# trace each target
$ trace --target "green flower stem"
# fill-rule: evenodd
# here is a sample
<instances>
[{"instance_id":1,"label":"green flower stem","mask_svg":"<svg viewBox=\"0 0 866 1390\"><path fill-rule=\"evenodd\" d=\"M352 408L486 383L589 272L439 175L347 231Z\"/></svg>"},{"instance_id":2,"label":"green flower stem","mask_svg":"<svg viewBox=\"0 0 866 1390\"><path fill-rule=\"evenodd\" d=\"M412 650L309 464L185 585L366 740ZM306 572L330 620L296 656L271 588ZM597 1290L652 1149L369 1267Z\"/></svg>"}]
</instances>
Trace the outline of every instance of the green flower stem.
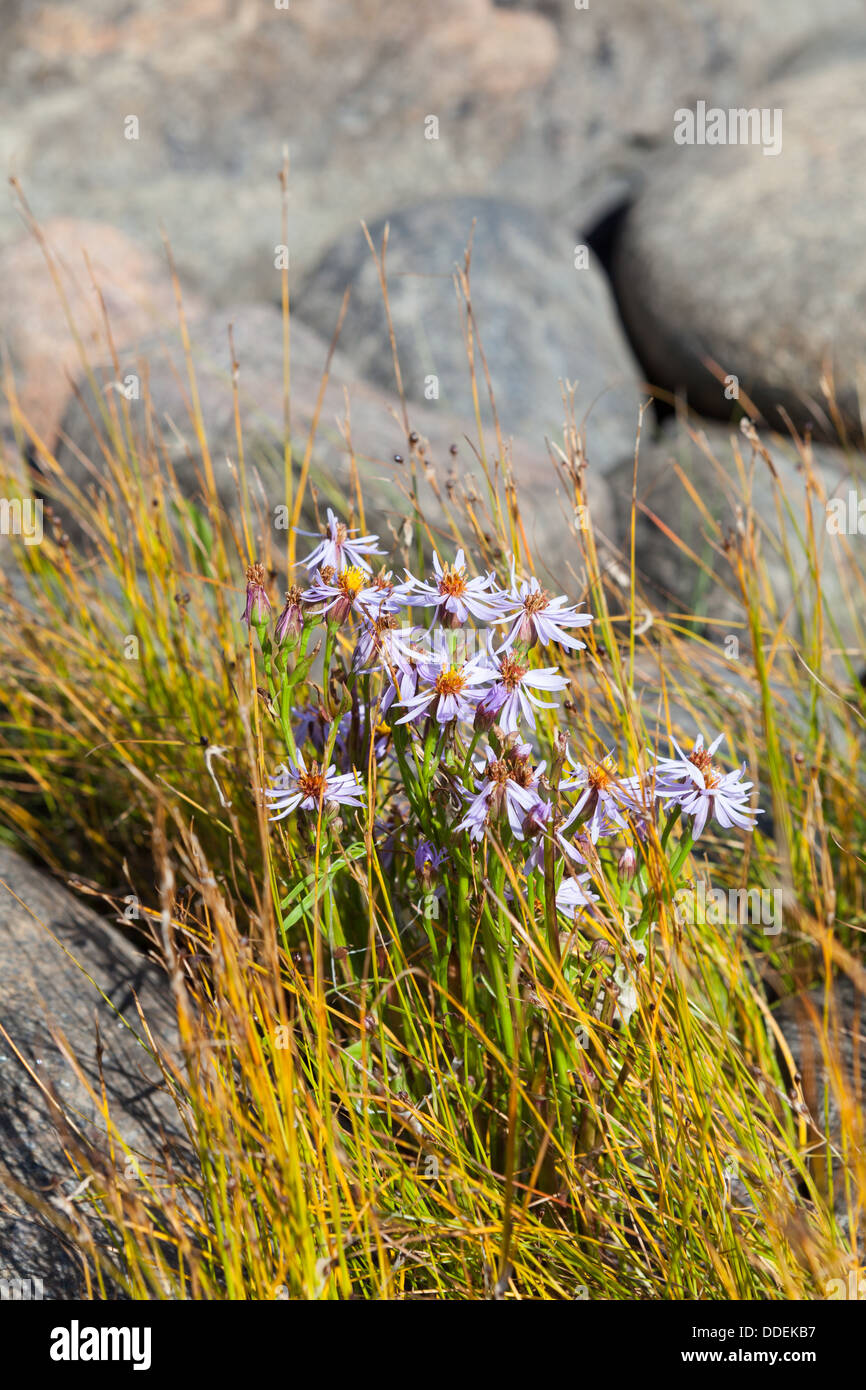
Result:
<instances>
[{"instance_id":1,"label":"green flower stem","mask_svg":"<svg viewBox=\"0 0 866 1390\"><path fill-rule=\"evenodd\" d=\"M339 626L336 622L329 621L327 625L323 663L322 691L328 712L333 715L330 705L330 695L329 691L331 666L333 658Z\"/></svg>"},{"instance_id":2,"label":"green flower stem","mask_svg":"<svg viewBox=\"0 0 866 1390\"><path fill-rule=\"evenodd\" d=\"M481 735L480 731L474 731L466 755L463 767L462 778L464 785L468 785L471 769L471 761Z\"/></svg>"},{"instance_id":3,"label":"green flower stem","mask_svg":"<svg viewBox=\"0 0 866 1390\"><path fill-rule=\"evenodd\" d=\"M473 970L472 933L469 917L469 876L465 869L461 867L458 875L456 895L457 940L462 1002L468 1013L474 1012L475 1003L474 974Z\"/></svg>"},{"instance_id":4,"label":"green flower stem","mask_svg":"<svg viewBox=\"0 0 866 1390\"><path fill-rule=\"evenodd\" d=\"M415 776L409 766L407 756L409 738L407 726L395 723L392 727L393 739L404 790L425 834L432 838L429 805L425 798L419 796Z\"/></svg>"},{"instance_id":5,"label":"green flower stem","mask_svg":"<svg viewBox=\"0 0 866 1390\"><path fill-rule=\"evenodd\" d=\"M694 844L694 838L690 828L684 835L676 854L671 862L670 869L675 889L677 884L681 870Z\"/></svg>"},{"instance_id":6,"label":"green flower stem","mask_svg":"<svg viewBox=\"0 0 866 1390\"><path fill-rule=\"evenodd\" d=\"M501 960L500 945L495 927L495 922L487 900L482 911L482 932L484 940L487 969L491 978L496 999L501 1034L507 1056L513 1060L515 1048L514 1030L507 983Z\"/></svg>"},{"instance_id":7,"label":"green flower stem","mask_svg":"<svg viewBox=\"0 0 866 1390\"><path fill-rule=\"evenodd\" d=\"M296 686L307 678L314 654L308 654L309 640L317 624L315 620L306 622L298 642L287 642L279 652L275 663L280 673L280 684L278 696L271 692L271 697L277 707L281 731L287 748L293 761L297 762L297 752L292 727L293 692ZM297 645L297 653L293 666L289 666L289 657Z\"/></svg>"},{"instance_id":8,"label":"green flower stem","mask_svg":"<svg viewBox=\"0 0 866 1390\"><path fill-rule=\"evenodd\" d=\"M679 819L681 814L681 808L678 804L671 813L664 828L661 839L661 846L663 850L666 850L667 845L671 832Z\"/></svg>"},{"instance_id":9,"label":"green flower stem","mask_svg":"<svg viewBox=\"0 0 866 1390\"><path fill-rule=\"evenodd\" d=\"M428 719L424 737L424 744L422 764L421 783L422 795L425 801L428 799L430 782L435 763L434 757L439 741L439 731L434 719Z\"/></svg>"},{"instance_id":10,"label":"green flower stem","mask_svg":"<svg viewBox=\"0 0 866 1390\"><path fill-rule=\"evenodd\" d=\"M561 962L561 955L556 903L554 848L553 834L545 835L544 852L545 912L548 945L552 958L558 967Z\"/></svg>"},{"instance_id":11,"label":"green flower stem","mask_svg":"<svg viewBox=\"0 0 866 1390\"><path fill-rule=\"evenodd\" d=\"M331 949L345 947L347 943L339 914L334 912L334 903L329 874L330 864L330 845L326 845L326 854L320 862L321 873L325 880L325 888L323 896L324 921L325 925L325 937Z\"/></svg>"},{"instance_id":12,"label":"green flower stem","mask_svg":"<svg viewBox=\"0 0 866 1390\"><path fill-rule=\"evenodd\" d=\"M507 963L509 979L513 978L514 964L514 949L513 934L508 919L503 913L501 917L498 911L498 903L502 901L504 896L504 886L505 870L501 859L496 854L492 867L489 872L490 893L488 901L492 900L491 917L495 928L501 920L500 932L503 938L500 944L504 951Z\"/></svg>"},{"instance_id":13,"label":"green flower stem","mask_svg":"<svg viewBox=\"0 0 866 1390\"><path fill-rule=\"evenodd\" d=\"M683 834L681 841L669 863L669 871L672 897L676 892L680 875L694 844L694 839L691 826ZM645 899L640 919L633 933L634 940L642 939L650 923L657 916L659 905L658 895L653 889ZM661 842L663 849L667 848L670 834L681 814L678 806L671 814L662 835Z\"/></svg>"}]
</instances>

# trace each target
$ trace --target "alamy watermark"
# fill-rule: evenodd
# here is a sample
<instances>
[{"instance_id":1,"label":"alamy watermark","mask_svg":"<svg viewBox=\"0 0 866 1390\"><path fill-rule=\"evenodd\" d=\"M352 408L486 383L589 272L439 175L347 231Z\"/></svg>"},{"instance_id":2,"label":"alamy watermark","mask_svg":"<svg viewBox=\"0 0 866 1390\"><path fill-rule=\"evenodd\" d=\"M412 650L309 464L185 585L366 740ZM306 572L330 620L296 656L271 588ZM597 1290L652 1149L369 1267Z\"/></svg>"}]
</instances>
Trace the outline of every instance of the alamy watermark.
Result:
<instances>
[{"instance_id":1,"label":"alamy watermark","mask_svg":"<svg viewBox=\"0 0 866 1390\"><path fill-rule=\"evenodd\" d=\"M831 1301L845 1300L856 1301L866 1301L866 1269L858 1266L854 1266L848 1269L847 1280L836 1278L828 1280L824 1285L826 1298Z\"/></svg>"},{"instance_id":2,"label":"alamy watermark","mask_svg":"<svg viewBox=\"0 0 866 1390\"><path fill-rule=\"evenodd\" d=\"M829 535L866 535L866 496L861 496L854 489L850 489L846 496L834 497L826 503L826 528Z\"/></svg>"},{"instance_id":3,"label":"alamy watermark","mask_svg":"<svg viewBox=\"0 0 866 1390\"><path fill-rule=\"evenodd\" d=\"M58 1326L52 1329L49 1353L51 1361L117 1361L131 1362L133 1371L146 1370L151 1367L151 1347L152 1331L151 1327L125 1326L108 1327L82 1326L76 1318L67 1326Z\"/></svg>"},{"instance_id":4,"label":"alamy watermark","mask_svg":"<svg viewBox=\"0 0 866 1390\"><path fill-rule=\"evenodd\" d=\"M0 498L0 535L11 535L22 536L26 545L39 545L43 538L43 500L30 498L20 499Z\"/></svg>"},{"instance_id":5,"label":"alamy watermark","mask_svg":"<svg viewBox=\"0 0 866 1390\"><path fill-rule=\"evenodd\" d=\"M0 1274L0 1301L40 1301L44 1299L44 1284L41 1277L33 1276L19 1276L5 1271Z\"/></svg>"},{"instance_id":6,"label":"alamy watermark","mask_svg":"<svg viewBox=\"0 0 866 1390\"><path fill-rule=\"evenodd\" d=\"M765 156L776 156L782 152L782 110L778 108L730 108L708 107L706 101L698 100L695 109L679 108L674 113L674 141L679 145L761 145Z\"/></svg>"},{"instance_id":7,"label":"alamy watermark","mask_svg":"<svg viewBox=\"0 0 866 1390\"><path fill-rule=\"evenodd\" d=\"M716 889L702 880L693 888L682 888L674 896L674 906L678 921L691 925L742 925L761 926L764 936L776 936L781 932L783 917L783 895L781 889Z\"/></svg>"}]
</instances>

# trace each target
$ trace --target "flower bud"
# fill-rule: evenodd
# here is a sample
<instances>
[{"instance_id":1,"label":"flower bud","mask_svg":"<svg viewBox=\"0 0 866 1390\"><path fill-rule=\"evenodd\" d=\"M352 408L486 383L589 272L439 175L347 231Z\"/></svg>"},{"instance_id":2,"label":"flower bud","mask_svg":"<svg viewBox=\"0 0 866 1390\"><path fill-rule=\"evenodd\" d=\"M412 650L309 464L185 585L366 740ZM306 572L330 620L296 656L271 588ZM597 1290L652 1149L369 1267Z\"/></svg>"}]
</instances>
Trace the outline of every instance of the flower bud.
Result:
<instances>
[{"instance_id":1,"label":"flower bud","mask_svg":"<svg viewBox=\"0 0 866 1390\"><path fill-rule=\"evenodd\" d=\"M637 868L637 858L635 850L632 846L627 846L623 851L619 858L617 866L617 871L620 881L624 883L630 881L634 878Z\"/></svg>"},{"instance_id":2,"label":"flower bud","mask_svg":"<svg viewBox=\"0 0 866 1390\"><path fill-rule=\"evenodd\" d=\"M259 563L254 563L247 568L246 575L247 583L245 608L241 619L248 625L263 623L271 609L271 604L265 588L266 573L263 566Z\"/></svg>"},{"instance_id":3,"label":"flower bud","mask_svg":"<svg viewBox=\"0 0 866 1390\"><path fill-rule=\"evenodd\" d=\"M546 802L539 798L536 802L527 812L523 819L521 829L525 838L530 839L542 833L550 819L553 809L551 803Z\"/></svg>"},{"instance_id":4,"label":"flower bud","mask_svg":"<svg viewBox=\"0 0 866 1390\"><path fill-rule=\"evenodd\" d=\"M302 593L298 586L293 586L285 595L285 604L277 620L275 631L276 642L281 644L287 639L293 643L297 640L303 628L304 616L301 604Z\"/></svg>"},{"instance_id":5,"label":"flower bud","mask_svg":"<svg viewBox=\"0 0 866 1390\"><path fill-rule=\"evenodd\" d=\"M483 697L476 707L473 726L476 733L488 733L494 725L500 702L496 700L494 692L492 691Z\"/></svg>"}]
</instances>

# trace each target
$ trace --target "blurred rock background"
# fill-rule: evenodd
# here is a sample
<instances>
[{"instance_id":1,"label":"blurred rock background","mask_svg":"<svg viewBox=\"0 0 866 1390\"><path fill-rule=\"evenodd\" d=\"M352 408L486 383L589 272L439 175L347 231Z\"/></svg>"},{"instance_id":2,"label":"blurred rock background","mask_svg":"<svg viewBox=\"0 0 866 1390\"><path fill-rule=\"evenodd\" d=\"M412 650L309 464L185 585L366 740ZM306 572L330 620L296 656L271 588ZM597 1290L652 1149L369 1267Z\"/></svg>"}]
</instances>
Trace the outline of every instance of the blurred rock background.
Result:
<instances>
[{"instance_id":1,"label":"blurred rock background","mask_svg":"<svg viewBox=\"0 0 866 1390\"><path fill-rule=\"evenodd\" d=\"M545 441L562 433L561 378L576 382L600 527L619 541L640 400L657 397L644 440L653 449L653 488L678 435L666 415L674 402L735 428L745 404L759 424L787 433L786 421L823 439L822 476L828 489L847 487L862 439L865 197L860 152L866 128L866 13L858 0L657 0L443 0L433 7L397 0L71 0L0 0L0 165L19 182L58 260L85 350L97 354L104 335L98 285L126 365L176 339L176 313L162 238L170 241L197 344L209 353L212 410L225 419L229 361L220 325L255 323L242 380L247 409L279 435L282 352L279 322L280 167L289 147L288 228L297 418L311 418L317 382L347 286L352 288L320 451L339 488L342 441L333 419L347 389L367 410L355 446L377 467L393 458L397 401L388 332L376 270L359 224L365 219L378 246L388 222L390 288L406 392L437 452L472 429L472 404L453 274L473 226L473 301L503 425L541 521L559 505ZM81 359L12 188L0 202L0 334L23 407L47 447L59 450L70 471L95 451L71 384L82 375ZM782 152L769 157L759 145L677 145L674 112L706 105L782 110ZM686 603L694 586L653 527L642 527L640 562L645 576ZM155 370L153 404L180 429L175 370ZM570 546L567 516L555 554L560 562Z\"/></svg>"}]
</instances>

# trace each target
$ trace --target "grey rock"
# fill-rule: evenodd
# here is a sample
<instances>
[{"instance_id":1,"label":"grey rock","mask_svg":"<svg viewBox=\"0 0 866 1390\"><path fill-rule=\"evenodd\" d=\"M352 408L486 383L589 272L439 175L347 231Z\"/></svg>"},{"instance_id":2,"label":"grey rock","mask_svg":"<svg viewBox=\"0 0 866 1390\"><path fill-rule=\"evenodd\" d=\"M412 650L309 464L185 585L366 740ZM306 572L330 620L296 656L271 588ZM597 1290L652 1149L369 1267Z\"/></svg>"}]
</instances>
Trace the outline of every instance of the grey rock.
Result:
<instances>
[{"instance_id":1,"label":"grey rock","mask_svg":"<svg viewBox=\"0 0 866 1390\"><path fill-rule=\"evenodd\" d=\"M285 501L283 449L283 326L280 312L269 305L248 305L204 319L191 328L197 384L221 504L229 518L238 511L237 448L227 332L228 321L233 323L245 456L259 544ZM398 397L361 380L343 353L334 354L316 436L311 475L322 502L345 515L351 493L351 456L344 428L348 403L352 446L365 500L367 524L390 540L413 512L408 497L410 447ZM130 402L134 434L145 456L148 428L156 429L184 492L193 499L200 495L202 462L190 416L189 393L180 343L162 338L122 358L121 380L134 373L141 384L141 399ZM416 431L425 453L417 458L422 510L435 535L445 535L447 521L444 506L452 476L458 493L469 488L486 497L483 475L466 437L478 443L474 421L450 414L441 402L409 407L409 431ZM544 450L517 440L513 449L513 468L529 538L540 558L562 579L576 555L572 513ZM294 318L291 327L291 426L295 463L302 457L315 414L329 343ZM93 431L99 417L88 386L79 382L79 396L71 400L64 417L57 457L66 477L77 486L98 487L105 459ZM605 481L590 467L588 474L589 507L600 530L609 535L614 520ZM487 432L487 449L495 447L493 433ZM435 476L440 496L430 482Z\"/></svg>"},{"instance_id":2,"label":"grey rock","mask_svg":"<svg viewBox=\"0 0 866 1390\"><path fill-rule=\"evenodd\" d=\"M526 202L573 222L581 231L642 183L648 150L669 140L673 108L696 98L750 100L763 71L862 18L860 0L698 0L594 0L582 11L570 0L503 6L488 0L440 0L436 6L395 5L392 0L318 0L281 10L261 0L138 0L91 0L59 6L54 0L6 0L0 62L0 166L18 174L38 216L100 217L159 250L159 226L168 230L185 285L201 287L220 304L237 288L248 298L267 298L274 281L274 244L280 240L278 173L285 141L290 145L290 240L293 267L304 270L342 233L420 197L480 189ZM0 198L0 241L18 231L14 205ZM139 140L124 137L124 119L139 117ZM439 121L438 139L425 139L426 116Z\"/></svg>"},{"instance_id":3,"label":"grey rock","mask_svg":"<svg viewBox=\"0 0 866 1390\"><path fill-rule=\"evenodd\" d=\"M705 360L733 376L774 428L781 426L780 406L800 429L808 425L831 441L839 438L839 425L825 399L824 382L831 379L847 437L862 441L861 406L866 351L861 330L866 304L866 208L857 174L866 133L866 59L851 55L818 70L782 78L754 93L748 106L782 111L782 151L766 156L760 145L670 146L625 221L613 261L614 282L626 324L653 385L684 392L692 408L721 419L730 413L724 385Z\"/></svg>"},{"instance_id":4,"label":"grey rock","mask_svg":"<svg viewBox=\"0 0 866 1390\"><path fill-rule=\"evenodd\" d=\"M561 57L509 150L484 187L505 195L519 188L521 198L555 215L572 217L579 231L587 231L601 215L631 198L656 177L651 154L671 147L674 110L702 98L711 104L752 106L757 89L775 72L803 60L817 48L847 45L863 19L861 0L831 0L819 7L807 0L670 0L647 4L642 0L592 0L581 10L575 0L535 0L532 8L556 21Z\"/></svg>"},{"instance_id":5,"label":"grey rock","mask_svg":"<svg viewBox=\"0 0 866 1390\"><path fill-rule=\"evenodd\" d=\"M463 266L465 249L472 233L470 285L473 315L489 369L497 411L506 434L517 434L540 448L545 437L561 436L564 413L560 380L579 384L577 417L587 416L588 456L602 472L634 441L640 397L636 368L618 322L605 277L593 261L576 269L574 237L537 211L501 199L469 197L428 201L390 216L386 265L389 299L405 390L411 399L423 402L435 377L444 409L472 418L471 379L454 281L455 265ZM300 286L296 302L299 315L323 333L332 332L346 287L352 291L341 341L362 374L391 387L394 381L387 320L377 269L363 232L338 241ZM487 393L480 356L476 352L478 387L484 407ZM381 248L385 221L369 228L374 247Z\"/></svg>"},{"instance_id":6,"label":"grey rock","mask_svg":"<svg viewBox=\"0 0 866 1390\"><path fill-rule=\"evenodd\" d=\"M830 1150L834 1202L838 1211L848 1210L843 1174L846 1158L843 1146L843 1110L850 1107L854 1114L864 1108L863 1079L866 1074L866 1001L851 978L841 974L835 979L829 993L820 987L784 998L775 1010L775 1017L790 1048L799 1076L798 1088L809 1119L808 1145L809 1165L819 1191L829 1192L828 1145ZM849 1153L848 1160L853 1164L857 1158ZM828 996L829 1012L825 1023ZM857 1183L853 1172L850 1181Z\"/></svg>"},{"instance_id":7,"label":"grey rock","mask_svg":"<svg viewBox=\"0 0 866 1390\"><path fill-rule=\"evenodd\" d=\"M10 1189L5 1174L37 1194L67 1222L73 1212L68 1200L78 1184L62 1151L60 1108L70 1115L83 1138L110 1162L101 1114L60 1048L67 1047L98 1096L97 1027L110 1114L128 1143L144 1163L160 1154L164 1141L178 1142L178 1111L162 1089L159 1068L138 1040L142 1032L134 1001L137 996L160 1046L177 1047L173 1009L162 974L111 925L73 897L70 892L7 848L0 845L0 1146L3 1168L0 1172L0 1278L42 1281L45 1299L81 1298L84 1288L80 1262L58 1230Z\"/></svg>"},{"instance_id":8,"label":"grey rock","mask_svg":"<svg viewBox=\"0 0 866 1390\"><path fill-rule=\"evenodd\" d=\"M807 512L805 468L792 443L768 432L756 436L770 456L779 481L776 487L768 463L737 427L707 424L694 426L670 421L655 441L647 437L641 444L638 466L635 541L638 575L663 605L722 622L743 620L742 599L722 550L725 536L734 534L743 522L743 498L750 495L753 518L779 616L793 636L801 636L811 617L813 593L806 555L799 543L786 504L804 535ZM818 444L813 449L814 473L824 498L813 492L809 504L822 563L822 591L826 606L839 625L841 639L852 653L863 652L863 638L846 593L866 579L866 560L860 535L834 534L831 521L833 498L842 503L847 524L850 495L866 498L866 460L861 456ZM617 519L614 536L627 553L630 540L633 457L626 457L609 476ZM718 533L693 500L677 469L698 494ZM784 533L793 563L794 579L783 553L780 538ZM665 531L676 535L697 559L692 559ZM835 648L836 638L828 624L825 640ZM740 483L740 468L747 483Z\"/></svg>"},{"instance_id":9,"label":"grey rock","mask_svg":"<svg viewBox=\"0 0 866 1390\"><path fill-rule=\"evenodd\" d=\"M87 362L108 354L105 323L108 318L113 344L120 348L177 321L177 308L166 259L156 258L111 225L73 218L52 220L41 225L41 242L31 230L0 250L0 345L11 372L22 417L42 440L54 438L69 391L69 379L82 371L82 351ZM12 436L11 414L4 395L0 395L0 438ZM185 308L188 315L202 310L193 296L186 295ZM46 251L58 282L48 270Z\"/></svg>"},{"instance_id":10,"label":"grey rock","mask_svg":"<svg viewBox=\"0 0 866 1390\"><path fill-rule=\"evenodd\" d=\"M278 280L273 249L281 239L279 174L286 144L290 155L289 236L293 266L307 266L340 231L432 190L472 187L489 177L521 130L559 56L555 27L545 16L499 11L490 0L442 0L433 8L389 4L382 0L324 0L282 8L257 0L97 1L60 7L51 2L21 5L18 25L0 51L5 70L0 100L0 167L16 171L38 216L89 216L106 220L159 250L159 227L166 227L186 286L203 289L221 305L239 288L247 298L266 298ZM19 226L12 201L0 198L0 241ZM438 139L427 139L427 115L439 121ZM138 118L138 138L127 138L126 117Z\"/></svg>"}]
</instances>

